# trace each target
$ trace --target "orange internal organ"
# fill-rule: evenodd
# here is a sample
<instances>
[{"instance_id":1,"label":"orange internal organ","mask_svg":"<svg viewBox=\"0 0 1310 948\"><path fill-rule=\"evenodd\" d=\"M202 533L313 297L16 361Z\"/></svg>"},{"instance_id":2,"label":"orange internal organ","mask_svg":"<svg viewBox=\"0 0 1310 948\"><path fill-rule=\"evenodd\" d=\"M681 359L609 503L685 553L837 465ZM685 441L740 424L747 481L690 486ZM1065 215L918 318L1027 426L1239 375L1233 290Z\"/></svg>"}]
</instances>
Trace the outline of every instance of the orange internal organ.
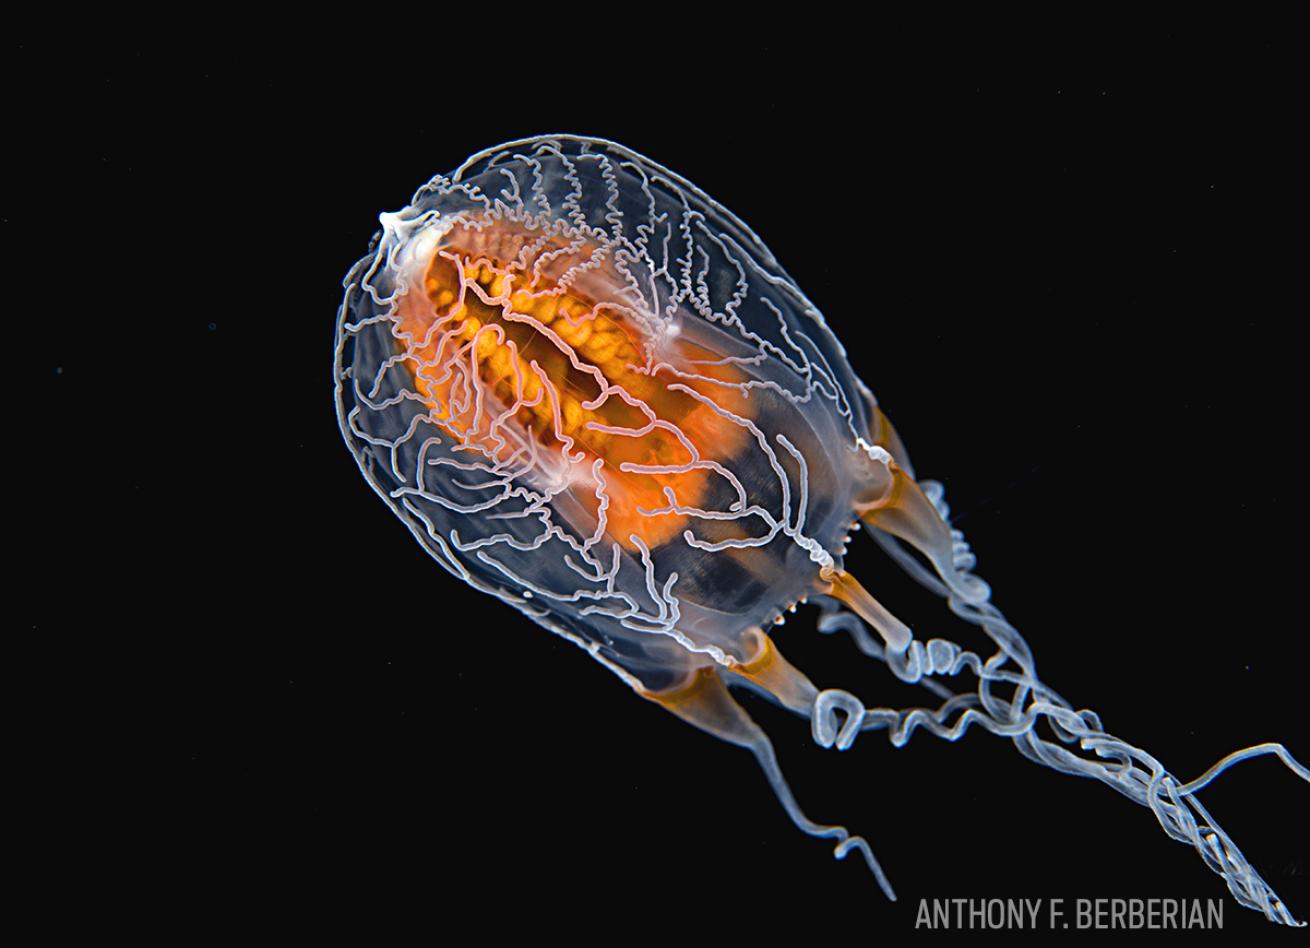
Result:
<instances>
[{"instance_id":1,"label":"orange internal organ","mask_svg":"<svg viewBox=\"0 0 1310 948\"><path fill-rule=\"evenodd\" d=\"M638 548L633 536L652 549L684 531L688 517L674 512L652 513L670 505L666 487L683 507L701 507L714 472L690 465L697 460L726 463L745 446L748 431L715 410L706 400L744 417L749 402L735 385L745 377L718 354L678 337L662 342L658 361L669 364L649 371L644 331L613 295L622 282L596 246L502 221L478 228L456 224L437 244L422 276L422 292L402 303L397 338L431 416L450 436L499 463L523 458L530 438L538 453L567 454L574 497L596 519L604 497L607 533L631 551ZM657 472L622 470L627 464L672 468ZM596 459L603 461L599 482L590 476Z\"/></svg>"}]
</instances>

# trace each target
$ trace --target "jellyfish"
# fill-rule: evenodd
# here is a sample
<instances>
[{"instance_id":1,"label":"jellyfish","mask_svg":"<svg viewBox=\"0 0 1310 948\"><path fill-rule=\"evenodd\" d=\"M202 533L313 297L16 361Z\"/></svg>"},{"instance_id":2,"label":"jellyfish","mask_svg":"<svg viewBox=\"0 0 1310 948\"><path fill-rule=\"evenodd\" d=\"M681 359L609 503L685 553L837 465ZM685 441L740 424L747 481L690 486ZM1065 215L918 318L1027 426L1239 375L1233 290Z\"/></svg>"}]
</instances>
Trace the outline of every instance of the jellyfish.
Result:
<instances>
[{"instance_id":1,"label":"jellyfish","mask_svg":"<svg viewBox=\"0 0 1310 948\"><path fill-rule=\"evenodd\" d=\"M920 732L953 742L974 726L1006 739L1038 765L1099 781L1152 811L1169 837L1194 847L1239 903L1280 924L1300 925L1195 795L1230 765L1271 753L1305 781L1310 773L1278 743L1237 750L1192 781L1177 779L1155 757L1106 731L1094 711L1076 709L1038 676L1030 646L995 605L964 534L952 524L941 483L917 477L904 446L823 316L746 224L681 176L614 142L568 134L517 140L475 154L450 174L433 176L401 211L383 214L369 251L347 274L336 326L334 378L339 429L367 482L443 569L583 649L643 698L754 756L790 820L804 833L831 841L837 859L857 851L889 899L896 896L868 841L840 826L811 821L790 791L769 738L731 693L748 688L809 721L817 745L846 751L863 732L881 731L899 748ZM860 652L933 697L923 708L867 707L847 689L818 686L780 652L769 630L806 602L819 607L818 631L850 635ZM857 530L866 531L896 564L986 636L996 651L983 656L943 637L921 638L846 569L844 550Z\"/></svg>"}]
</instances>

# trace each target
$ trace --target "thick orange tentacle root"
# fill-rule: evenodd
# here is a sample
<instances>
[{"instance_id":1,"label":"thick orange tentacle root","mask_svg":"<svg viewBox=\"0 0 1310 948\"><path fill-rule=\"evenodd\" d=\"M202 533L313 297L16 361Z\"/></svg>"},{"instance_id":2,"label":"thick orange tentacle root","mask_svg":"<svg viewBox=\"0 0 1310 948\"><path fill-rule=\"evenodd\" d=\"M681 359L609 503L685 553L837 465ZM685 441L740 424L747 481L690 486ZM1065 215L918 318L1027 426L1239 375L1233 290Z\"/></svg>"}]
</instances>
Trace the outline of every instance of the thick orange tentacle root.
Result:
<instances>
[{"instance_id":1,"label":"thick orange tentacle root","mask_svg":"<svg viewBox=\"0 0 1310 948\"><path fill-rule=\"evenodd\" d=\"M729 666L732 672L746 679L775 696L784 707L808 716L819 692L809 678L782 655L770 637L758 628L751 628L743 638L746 643L756 645L757 650L750 660Z\"/></svg>"},{"instance_id":2,"label":"thick orange tentacle root","mask_svg":"<svg viewBox=\"0 0 1310 948\"><path fill-rule=\"evenodd\" d=\"M989 589L983 581L956 567L955 538L949 525L907 469L897 458L905 458L905 452L895 431L880 410L874 408L874 442L891 456L881 475L871 478L865 498L857 506L857 511L866 523L909 544L926 558L952 593L965 601L978 602L988 599ZM851 597L862 599L854 590L847 590Z\"/></svg>"},{"instance_id":3,"label":"thick orange tentacle root","mask_svg":"<svg viewBox=\"0 0 1310 948\"><path fill-rule=\"evenodd\" d=\"M820 590L841 601L880 635L888 648L894 651L902 651L907 648L913 636L909 628L882 605L850 574L843 571L829 570L820 575L828 585Z\"/></svg>"},{"instance_id":4,"label":"thick orange tentacle root","mask_svg":"<svg viewBox=\"0 0 1310 948\"><path fill-rule=\"evenodd\" d=\"M783 656L771 639L760 628L751 628L745 637L745 643L757 649L749 660L729 663L726 667L704 666L694 669L683 683L662 691L639 691L643 696L658 703L681 718L723 739L745 744L761 739L762 735L731 696L720 672L726 671L752 683L773 695L783 706L807 716L811 715L818 690L808 677Z\"/></svg>"},{"instance_id":5,"label":"thick orange tentacle root","mask_svg":"<svg viewBox=\"0 0 1310 948\"><path fill-rule=\"evenodd\" d=\"M682 388L686 387L739 415L747 414L745 398L730 385L743 378L722 356L668 333L656 341L650 326L614 299L621 281L594 245L536 231L504 220L479 228L457 222L433 248L420 279L421 293L411 292L401 304L395 337L434 420L452 437L500 464L551 453L561 460L580 503L599 519L603 499L608 533L627 548L636 549L633 536L652 549L684 530L687 517L670 511L669 488L680 506L698 506L712 474L699 461L724 461L745 444L746 431ZM593 473L597 459L603 462L598 481ZM624 469L633 465L660 471Z\"/></svg>"},{"instance_id":6,"label":"thick orange tentacle root","mask_svg":"<svg viewBox=\"0 0 1310 948\"><path fill-rule=\"evenodd\" d=\"M742 746L752 746L768 739L731 696L727 688L715 669L707 666L696 669L685 683L672 689L658 692L640 691L643 696L655 702L685 721L723 740Z\"/></svg>"}]
</instances>

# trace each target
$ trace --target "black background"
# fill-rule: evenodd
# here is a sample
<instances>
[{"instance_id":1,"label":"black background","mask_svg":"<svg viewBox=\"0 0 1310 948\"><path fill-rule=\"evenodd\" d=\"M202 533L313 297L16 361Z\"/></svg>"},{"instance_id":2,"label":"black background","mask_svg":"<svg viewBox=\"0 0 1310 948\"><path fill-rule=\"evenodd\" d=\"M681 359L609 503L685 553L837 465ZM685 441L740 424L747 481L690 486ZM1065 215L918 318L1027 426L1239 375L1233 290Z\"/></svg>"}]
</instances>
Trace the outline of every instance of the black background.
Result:
<instances>
[{"instance_id":1,"label":"black background","mask_svg":"<svg viewBox=\"0 0 1310 948\"><path fill-rule=\"evenodd\" d=\"M562 936L590 941L632 931L673 938L802 931L823 938L912 932L919 898L1222 898L1228 931L1264 931L1269 923L1236 905L1194 851L1167 839L1152 815L1099 784L1044 771L982 731L951 745L921 732L901 751L873 733L844 755L814 747L805 724L746 696L809 815L866 834L901 897L889 904L861 866L792 829L748 755L680 724L569 645L444 575L366 486L338 434L331 391L332 334L342 275L366 249L380 211L399 209L428 177L499 141L555 130L610 137L687 177L752 226L827 317L906 442L920 475L940 479L998 603L1031 642L1042 678L1187 781L1232 749L1277 739L1305 761L1302 577L1303 203L1291 146L1290 69L1277 45L1241 35L1203 40L1164 33L1082 63L1011 71L879 58L877 49L735 44L574 68L562 58L456 62L418 48L309 50L254 43L221 49L131 43L73 54L60 45L18 41L7 66L34 143L15 160L59 183L6 222L54 274L17 302L47 314L22 356L28 465L40 482L31 637L54 655L75 778L56 798L87 818L58 861L122 894L110 900L131 918L164 908L185 929L347 926L439 937L459 925L510 939ZM1310 917L1305 786L1269 757L1238 766L1201 798L1298 917ZM918 697L802 613L774 634L780 649L822 686L847 687L872 704L905 705ZM918 632L982 645L863 540L847 566ZM846 209L813 206L810 183L850 189Z\"/></svg>"}]
</instances>

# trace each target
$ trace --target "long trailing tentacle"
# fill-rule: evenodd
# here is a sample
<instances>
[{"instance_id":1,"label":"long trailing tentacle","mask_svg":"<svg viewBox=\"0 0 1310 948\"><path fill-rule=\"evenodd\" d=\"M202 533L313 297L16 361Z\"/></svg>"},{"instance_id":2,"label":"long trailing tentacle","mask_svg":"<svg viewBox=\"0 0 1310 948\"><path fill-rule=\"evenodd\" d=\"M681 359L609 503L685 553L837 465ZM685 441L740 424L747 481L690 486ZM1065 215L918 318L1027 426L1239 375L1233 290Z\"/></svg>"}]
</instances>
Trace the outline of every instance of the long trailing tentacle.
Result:
<instances>
[{"instance_id":1,"label":"long trailing tentacle","mask_svg":"<svg viewBox=\"0 0 1310 948\"><path fill-rule=\"evenodd\" d=\"M782 773L772 744L767 735L732 697L719 673L713 668L698 669L685 684L664 692L637 691L643 696L660 704L680 718L721 739L750 750L755 756L776 796L794 825L808 835L835 841L834 856L843 860L853 848L859 851L887 898L895 902L896 897L888 879L865 839L851 834L844 826L819 824L810 820L799 806ZM785 678L789 680L785 693L794 688L815 692L813 686L774 652L770 651L764 658L774 674L766 670L762 676L756 676L751 666L744 666L737 672L761 687L775 687Z\"/></svg>"},{"instance_id":2,"label":"long trailing tentacle","mask_svg":"<svg viewBox=\"0 0 1310 948\"><path fill-rule=\"evenodd\" d=\"M848 631L861 651L884 662L904 682L922 684L945 701L935 709L864 708L854 695L836 688L818 693L813 706L812 725L816 741L826 747L849 748L861 730L885 730L894 746L903 746L920 727L943 739L955 741L974 724L1011 740L1025 757L1062 772L1097 779L1152 811L1169 837L1193 845L1207 865L1224 879L1239 904L1263 912L1272 922L1302 926L1194 795L1231 765L1260 754L1276 754L1291 771L1310 783L1310 772L1280 744L1264 744L1231 753L1192 782L1180 782L1153 756L1105 731L1096 713L1077 709L1038 678L1032 654L1025 640L989 599L976 593L987 586L969 572L977 562L960 530L947 528L949 512L940 483L926 481L917 485L944 527L933 539L935 575L902 544L907 540L922 552L906 529L885 530L875 521L864 524L875 540L914 580L945 599L953 614L983 629L999 649L987 660L945 639L903 642L883 635L886 646L874 640L857 617L830 598L821 599L820 632ZM956 676L968 669L978 681L976 692L959 694L932 680L932 676ZM1037 734L1038 719L1046 720L1060 743L1049 741ZM945 530L949 529L950 567L945 564ZM852 598L836 590L846 604ZM1007 699L997 689L1011 689Z\"/></svg>"}]
</instances>

